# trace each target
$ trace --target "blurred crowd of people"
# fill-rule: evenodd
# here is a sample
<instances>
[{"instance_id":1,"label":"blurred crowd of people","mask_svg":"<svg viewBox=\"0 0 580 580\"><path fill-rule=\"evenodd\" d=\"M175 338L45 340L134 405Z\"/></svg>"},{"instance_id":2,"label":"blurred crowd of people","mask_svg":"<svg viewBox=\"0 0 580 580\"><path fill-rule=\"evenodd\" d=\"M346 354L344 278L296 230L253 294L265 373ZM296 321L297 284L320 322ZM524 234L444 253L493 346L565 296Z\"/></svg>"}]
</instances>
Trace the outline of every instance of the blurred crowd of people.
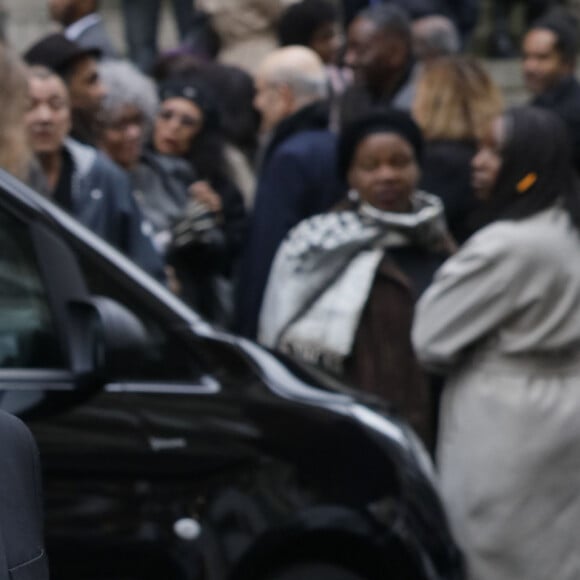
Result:
<instances>
[{"instance_id":1,"label":"blurred crowd of people","mask_svg":"<svg viewBox=\"0 0 580 580\"><path fill-rule=\"evenodd\" d=\"M580 389L580 272L573 255L580 252L580 190L576 173L580 168L580 87L575 77L578 29L574 18L555 2L527 2L529 22L520 47L523 79L531 97L529 106L506 110L503 96L482 61L464 52L478 18L478 2L442 1L219 0L173 1L181 45L160 55L155 42L160 0L123 0L129 58L122 58L109 37L96 0L48 0L48 9L63 31L40 38L20 56L1 50L0 165L45 195L134 260L211 321L324 370L394 406L437 453L443 496L473 579L577 579L580 575L575 528L580 510L577 492L580 476ZM495 2L498 20L513 3ZM441 372L448 376L440 412Z\"/></svg>"}]
</instances>

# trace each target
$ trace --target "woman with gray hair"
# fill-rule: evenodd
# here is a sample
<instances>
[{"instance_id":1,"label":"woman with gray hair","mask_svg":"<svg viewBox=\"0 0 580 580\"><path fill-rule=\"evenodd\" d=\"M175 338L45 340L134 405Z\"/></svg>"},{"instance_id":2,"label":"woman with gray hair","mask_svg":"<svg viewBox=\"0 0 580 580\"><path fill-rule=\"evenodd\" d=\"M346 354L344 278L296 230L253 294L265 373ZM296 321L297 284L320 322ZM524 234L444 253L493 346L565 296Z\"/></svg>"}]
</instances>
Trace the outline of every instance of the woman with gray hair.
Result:
<instances>
[{"instance_id":1,"label":"woman with gray hair","mask_svg":"<svg viewBox=\"0 0 580 580\"><path fill-rule=\"evenodd\" d=\"M132 180L134 194L142 210L155 229L155 241L159 250L166 252L171 237L169 233L171 223L181 215L187 197L187 193L180 182L171 182L161 165L146 149L146 144L149 138L159 103L155 84L128 61L106 61L101 64L100 74L107 91L102 107L103 121L99 146L115 162L129 172Z\"/></svg>"},{"instance_id":2,"label":"woman with gray hair","mask_svg":"<svg viewBox=\"0 0 580 580\"><path fill-rule=\"evenodd\" d=\"M212 321L227 324L231 305L228 280L232 271L232 263L245 231L245 212L242 198L236 186L228 180L218 113L202 79L170 80L160 86L161 102L157 96L157 87L129 62L105 62L101 66L101 77L108 92L103 104L103 125L100 141L101 148L116 162L130 173L134 194L143 212L154 227L156 247L165 254L167 263L174 268L182 298ZM173 109L180 104L179 112Z\"/></svg>"},{"instance_id":3,"label":"woman with gray hair","mask_svg":"<svg viewBox=\"0 0 580 580\"><path fill-rule=\"evenodd\" d=\"M127 170L132 170L138 163L144 147L145 142L149 135L155 115L159 105L155 84L128 61L114 60L107 60L100 64L100 75L107 92L102 104L103 122L103 129L101 137L101 147L113 160Z\"/></svg>"},{"instance_id":4,"label":"woman with gray hair","mask_svg":"<svg viewBox=\"0 0 580 580\"><path fill-rule=\"evenodd\" d=\"M151 80L128 61L114 60L106 60L100 64L100 75L107 92L101 106L102 122L99 138L99 147L116 163L128 172L133 186L133 193L143 213L154 228L154 242L157 250L166 256L171 240L170 225L181 216L188 195L180 182L172 181L162 166L146 148L159 105L156 86ZM178 293L181 286L175 275L175 269L168 267L166 271L171 287Z\"/></svg>"}]
</instances>

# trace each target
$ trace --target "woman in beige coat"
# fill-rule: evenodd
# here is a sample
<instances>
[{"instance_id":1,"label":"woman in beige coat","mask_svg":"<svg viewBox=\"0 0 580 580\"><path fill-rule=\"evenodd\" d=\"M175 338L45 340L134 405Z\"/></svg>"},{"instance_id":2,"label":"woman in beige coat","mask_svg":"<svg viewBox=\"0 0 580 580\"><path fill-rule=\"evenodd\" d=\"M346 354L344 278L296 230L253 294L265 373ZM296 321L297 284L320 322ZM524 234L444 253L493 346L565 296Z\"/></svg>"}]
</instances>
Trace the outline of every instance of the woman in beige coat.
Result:
<instances>
[{"instance_id":1,"label":"woman in beige coat","mask_svg":"<svg viewBox=\"0 0 580 580\"><path fill-rule=\"evenodd\" d=\"M577 580L580 576L580 368L580 200L577 179L570 166L570 151L566 129L551 113L529 107L507 112L497 123L473 160L473 183L487 207L486 226L468 240L459 252L445 263L418 304L413 337L418 356L426 366L448 372L441 412L438 456L441 490L457 538L465 550L470 580Z\"/></svg>"}]
</instances>

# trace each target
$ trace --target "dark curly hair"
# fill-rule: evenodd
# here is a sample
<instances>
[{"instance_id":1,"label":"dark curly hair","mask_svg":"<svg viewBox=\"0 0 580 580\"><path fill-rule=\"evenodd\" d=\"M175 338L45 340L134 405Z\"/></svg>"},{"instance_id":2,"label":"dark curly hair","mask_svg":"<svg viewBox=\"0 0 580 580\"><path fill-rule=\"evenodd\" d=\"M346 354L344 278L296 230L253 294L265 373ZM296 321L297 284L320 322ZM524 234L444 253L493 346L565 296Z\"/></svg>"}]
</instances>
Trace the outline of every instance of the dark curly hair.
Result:
<instances>
[{"instance_id":1,"label":"dark curly hair","mask_svg":"<svg viewBox=\"0 0 580 580\"><path fill-rule=\"evenodd\" d=\"M556 38L555 48L565 62L571 63L575 62L578 50L578 20L570 13L560 7L554 7L532 24L531 30L539 29L552 31Z\"/></svg>"},{"instance_id":2,"label":"dark curly hair","mask_svg":"<svg viewBox=\"0 0 580 580\"><path fill-rule=\"evenodd\" d=\"M226 181L230 180L231 170L225 154L226 140L223 133L218 102L213 90L202 73L191 73L165 80L159 87L160 102L176 96L190 100L200 108L203 114L203 123L200 130L193 139L186 157L195 169L197 176L201 179L207 180L215 186Z\"/></svg>"},{"instance_id":3,"label":"dark curly hair","mask_svg":"<svg viewBox=\"0 0 580 580\"><path fill-rule=\"evenodd\" d=\"M279 18L277 26L277 35L280 46L298 45L309 46L316 31L322 26L328 23L338 22L338 13L335 7L326 0L303 0L289 6Z\"/></svg>"}]
</instances>

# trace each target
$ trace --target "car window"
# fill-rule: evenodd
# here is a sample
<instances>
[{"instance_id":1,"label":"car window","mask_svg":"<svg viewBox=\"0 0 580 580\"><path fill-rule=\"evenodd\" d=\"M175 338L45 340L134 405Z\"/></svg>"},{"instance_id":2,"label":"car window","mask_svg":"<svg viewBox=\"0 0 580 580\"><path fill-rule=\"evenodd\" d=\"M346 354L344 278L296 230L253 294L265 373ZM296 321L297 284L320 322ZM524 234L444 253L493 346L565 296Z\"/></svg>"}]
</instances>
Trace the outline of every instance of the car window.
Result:
<instances>
[{"instance_id":1,"label":"car window","mask_svg":"<svg viewBox=\"0 0 580 580\"><path fill-rule=\"evenodd\" d=\"M65 364L64 357L55 331L45 290L26 225L0 207L0 369L31 368L63 368Z\"/></svg>"}]
</instances>

